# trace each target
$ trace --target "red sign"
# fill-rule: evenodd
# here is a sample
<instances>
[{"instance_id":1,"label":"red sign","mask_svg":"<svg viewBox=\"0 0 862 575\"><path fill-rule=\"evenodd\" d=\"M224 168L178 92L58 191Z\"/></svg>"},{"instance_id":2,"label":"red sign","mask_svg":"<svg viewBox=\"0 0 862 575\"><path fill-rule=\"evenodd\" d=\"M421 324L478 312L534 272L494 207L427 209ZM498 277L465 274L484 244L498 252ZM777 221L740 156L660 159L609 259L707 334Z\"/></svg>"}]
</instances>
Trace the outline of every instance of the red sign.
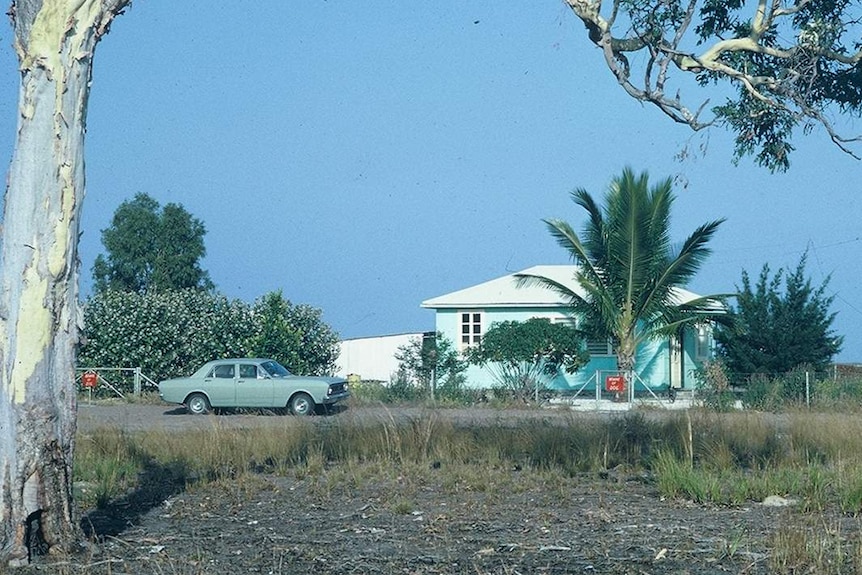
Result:
<instances>
[{"instance_id":1,"label":"red sign","mask_svg":"<svg viewBox=\"0 0 862 575\"><path fill-rule=\"evenodd\" d=\"M81 379L83 387L89 388L93 388L97 387L98 383L98 376L96 372L89 371L82 374Z\"/></svg>"},{"instance_id":2,"label":"red sign","mask_svg":"<svg viewBox=\"0 0 862 575\"><path fill-rule=\"evenodd\" d=\"M606 377L606 391L611 392L621 392L625 391L625 383L626 385L625 377L621 375L612 375Z\"/></svg>"}]
</instances>

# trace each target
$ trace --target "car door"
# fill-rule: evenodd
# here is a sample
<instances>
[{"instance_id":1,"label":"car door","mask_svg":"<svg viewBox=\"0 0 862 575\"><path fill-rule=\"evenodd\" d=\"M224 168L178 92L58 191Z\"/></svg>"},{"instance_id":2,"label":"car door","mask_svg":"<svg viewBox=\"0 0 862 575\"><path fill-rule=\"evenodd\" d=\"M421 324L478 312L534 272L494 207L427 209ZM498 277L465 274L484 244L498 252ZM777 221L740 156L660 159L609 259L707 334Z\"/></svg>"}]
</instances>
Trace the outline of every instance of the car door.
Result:
<instances>
[{"instance_id":1,"label":"car door","mask_svg":"<svg viewBox=\"0 0 862 575\"><path fill-rule=\"evenodd\" d=\"M257 365L253 363L240 363L236 389L238 405L248 407L275 407L273 404L273 379L265 377L263 373L259 373Z\"/></svg>"},{"instance_id":2,"label":"car door","mask_svg":"<svg viewBox=\"0 0 862 575\"><path fill-rule=\"evenodd\" d=\"M219 363L214 366L208 375L204 378L205 389L209 397L211 406L216 407L234 407L236 404L236 366L232 363Z\"/></svg>"}]
</instances>

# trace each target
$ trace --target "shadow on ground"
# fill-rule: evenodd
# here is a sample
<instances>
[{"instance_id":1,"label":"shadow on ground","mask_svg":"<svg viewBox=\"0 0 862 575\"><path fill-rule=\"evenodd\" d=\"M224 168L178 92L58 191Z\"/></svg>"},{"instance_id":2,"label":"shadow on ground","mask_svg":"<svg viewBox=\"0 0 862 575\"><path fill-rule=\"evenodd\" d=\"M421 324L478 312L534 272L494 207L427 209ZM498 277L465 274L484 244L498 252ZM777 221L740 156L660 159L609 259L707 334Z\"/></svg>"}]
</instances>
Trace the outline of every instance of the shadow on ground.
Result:
<instances>
[{"instance_id":1,"label":"shadow on ground","mask_svg":"<svg viewBox=\"0 0 862 575\"><path fill-rule=\"evenodd\" d=\"M188 476L188 471L182 464L170 465L162 465L152 462L147 465L141 475L138 487L123 497L112 501L85 514L81 521L81 528L88 538L99 540L120 535L126 529L137 524L142 517L151 510L159 506L168 499L184 490Z\"/></svg>"}]
</instances>

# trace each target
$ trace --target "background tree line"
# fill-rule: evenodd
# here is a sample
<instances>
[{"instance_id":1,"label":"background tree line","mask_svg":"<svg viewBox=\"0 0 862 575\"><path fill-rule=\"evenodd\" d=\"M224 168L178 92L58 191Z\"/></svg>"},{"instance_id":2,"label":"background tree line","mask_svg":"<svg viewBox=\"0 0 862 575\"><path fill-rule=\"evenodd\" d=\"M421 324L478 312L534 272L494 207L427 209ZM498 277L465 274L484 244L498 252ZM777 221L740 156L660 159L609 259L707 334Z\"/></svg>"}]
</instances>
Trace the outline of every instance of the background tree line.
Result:
<instances>
[{"instance_id":1,"label":"background tree line","mask_svg":"<svg viewBox=\"0 0 862 575\"><path fill-rule=\"evenodd\" d=\"M205 225L180 205L171 203L162 208L157 201L141 192L131 200L123 202L116 211L109 227L101 232L107 254L98 256L93 268L94 293L84 304L84 325L78 357L78 367L140 367L147 376L159 379L185 375L201 364L214 358L252 356L274 358L294 373L317 375L330 374L334 369L339 351L339 336L322 319L320 310L308 305L291 303L280 291L269 292L252 303L229 299L217 291L200 262L206 253L204 242Z\"/></svg>"}]
</instances>

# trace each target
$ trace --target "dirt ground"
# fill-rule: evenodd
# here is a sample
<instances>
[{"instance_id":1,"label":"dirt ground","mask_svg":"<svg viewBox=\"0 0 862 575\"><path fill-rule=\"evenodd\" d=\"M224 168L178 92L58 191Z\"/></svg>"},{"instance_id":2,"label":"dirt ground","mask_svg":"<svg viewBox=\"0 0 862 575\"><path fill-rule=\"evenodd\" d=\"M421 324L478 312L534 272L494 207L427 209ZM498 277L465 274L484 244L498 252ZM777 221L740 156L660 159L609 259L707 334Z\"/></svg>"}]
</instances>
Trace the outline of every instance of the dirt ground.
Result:
<instances>
[{"instance_id":1,"label":"dirt ground","mask_svg":"<svg viewBox=\"0 0 862 575\"><path fill-rule=\"evenodd\" d=\"M737 508L707 507L661 497L648 475L615 473L568 478L527 476L517 468L488 475L488 484L453 480L442 462L422 472L381 478L357 473L348 483L342 475L326 473L295 477L258 476L251 485L226 482L186 491L138 493L104 511L84 514L83 526L100 543L70 562L47 556L23 572L110 574L467 574L597 573L642 575L663 574L772 573L776 537L803 529L826 530L857 537L862 529L857 518L806 514L793 507L768 507L757 503ZM206 424L208 418L194 417L163 406L81 407L80 424L82 432L117 423L128 429L165 425L177 430ZM227 415L218 423L228 425L287 425L291 418L262 415ZM493 411L450 412L448 416L478 423L501 417ZM394 417L385 411L349 410L330 417ZM557 417L552 413L526 410L523 417Z\"/></svg>"},{"instance_id":2,"label":"dirt ground","mask_svg":"<svg viewBox=\"0 0 862 575\"><path fill-rule=\"evenodd\" d=\"M210 428L215 424L227 428L239 428L277 426L283 427L298 423L298 418L272 412L242 412L232 411L207 416L191 415L181 406L165 404L88 404L84 402L78 406L78 430L87 433L106 427L135 431L158 429L173 431ZM490 424L508 421L516 422L531 419L563 422L573 414L569 411L560 409L510 409L500 410L481 408L435 410L435 416L459 424ZM343 407L339 405L333 408L334 413L328 416L313 416L312 421L375 421L410 420L421 416L427 411L418 407ZM579 413L578 417L611 417L621 415L587 412Z\"/></svg>"}]
</instances>

